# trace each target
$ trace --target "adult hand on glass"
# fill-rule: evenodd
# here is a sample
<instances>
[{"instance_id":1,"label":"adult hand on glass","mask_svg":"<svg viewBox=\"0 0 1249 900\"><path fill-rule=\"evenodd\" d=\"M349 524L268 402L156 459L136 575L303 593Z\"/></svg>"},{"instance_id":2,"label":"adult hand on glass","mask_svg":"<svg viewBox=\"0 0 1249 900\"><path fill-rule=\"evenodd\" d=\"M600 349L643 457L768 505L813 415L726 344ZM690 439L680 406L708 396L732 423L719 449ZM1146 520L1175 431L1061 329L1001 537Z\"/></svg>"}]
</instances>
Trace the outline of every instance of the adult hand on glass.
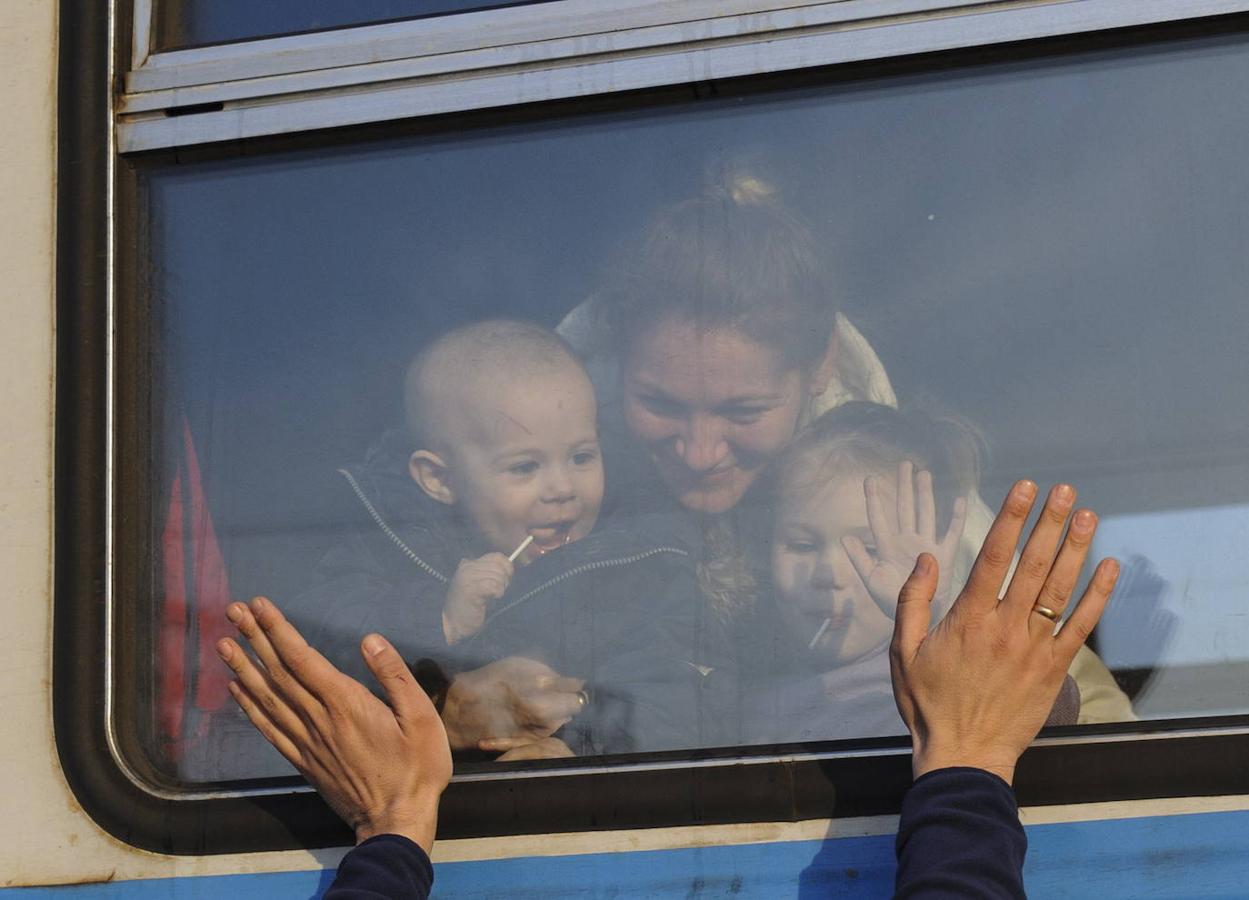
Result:
<instances>
[{"instance_id":1,"label":"adult hand on glass","mask_svg":"<svg viewBox=\"0 0 1249 900\"><path fill-rule=\"evenodd\" d=\"M1022 480L1011 489L985 541L967 583L944 619L930 633L931 603L938 584L938 565L932 554L923 553L900 593L890 654L894 693L898 708L913 737L913 773L916 778L931 770L956 766L981 768L1012 782L1017 760L1043 725L1073 657L1097 624L1118 576L1117 561L1102 559L1075 610L1056 633L1056 622L1066 609L1096 529L1097 519L1092 510L1079 510L1067 523L1076 495L1070 485L1055 485L1026 544L1007 590L1001 593L1019 537L1036 498L1037 486Z\"/></svg>"},{"instance_id":2,"label":"adult hand on glass","mask_svg":"<svg viewBox=\"0 0 1249 900\"><path fill-rule=\"evenodd\" d=\"M943 535L939 539L936 532L936 507L931 473L922 470L916 474L911 461L903 461L898 468L894 515L887 509L885 480L875 475L864 480L864 489L868 519L875 545L870 551L858 537L847 534L842 542L848 556L871 596L886 614L893 617L900 592L921 553L930 553L936 558L940 577L933 602L944 609L949 593L949 577L966 521L967 501L960 497L954 502L950 521Z\"/></svg>"},{"instance_id":3,"label":"adult hand on glass","mask_svg":"<svg viewBox=\"0 0 1249 900\"><path fill-rule=\"evenodd\" d=\"M440 717L396 650L378 634L367 635L360 646L364 661L383 687L389 706L356 681L342 673L310 646L271 602L258 597L249 604L231 603L226 614L250 645L261 665L257 665L232 638L221 639L216 650L237 677L229 686L233 696L253 724L275 748L305 776L338 815L354 829L358 843L380 834L398 834L410 838L428 853L433 846L439 800L453 772L450 751Z\"/></svg>"},{"instance_id":4,"label":"adult hand on glass","mask_svg":"<svg viewBox=\"0 0 1249 900\"><path fill-rule=\"evenodd\" d=\"M482 749L490 752L546 739L585 708L584 680L561 676L543 662L523 657L508 657L477 669L458 674L448 689L442 717L454 749ZM497 744L500 739L511 739L514 742L501 749Z\"/></svg>"}]
</instances>

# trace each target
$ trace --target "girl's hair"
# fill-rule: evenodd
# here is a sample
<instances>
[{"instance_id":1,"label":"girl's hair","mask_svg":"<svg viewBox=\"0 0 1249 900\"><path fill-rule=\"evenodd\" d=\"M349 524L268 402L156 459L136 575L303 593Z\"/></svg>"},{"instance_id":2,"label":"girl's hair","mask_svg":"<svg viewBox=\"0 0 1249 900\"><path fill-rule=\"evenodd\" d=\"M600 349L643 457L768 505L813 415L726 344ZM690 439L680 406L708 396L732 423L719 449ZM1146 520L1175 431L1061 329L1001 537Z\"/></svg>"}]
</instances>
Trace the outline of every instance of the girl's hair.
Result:
<instances>
[{"instance_id":1,"label":"girl's hair","mask_svg":"<svg viewBox=\"0 0 1249 900\"><path fill-rule=\"evenodd\" d=\"M793 485L796 478L825 480L848 467L892 473L902 461L909 460L932 474L939 529L944 528L951 516L954 500L977 489L985 444L979 433L969 424L952 417L937 417L915 409L902 410L870 402L852 401L828 411L805 427L785 450L778 465L782 490L809 490L805 485Z\"/></svg>"},{"instance_id":2,"label":"girl's hair","mask_svg":"<svg viewBox=\"0 0 1249 900\"><path fill-rule=\"evenodd\" d=\"M673 317L709 328L733 328L782 353L788 365L808 370L823 358L834 326L837 310L818 250L807 226L778 203L774 189L753 175L729 172L718 177L703 195L663 209L651 223L642 240L603 296L606 333L617 347L629 347L638 336L661 319Z\"/></svg>"}]
</instances>

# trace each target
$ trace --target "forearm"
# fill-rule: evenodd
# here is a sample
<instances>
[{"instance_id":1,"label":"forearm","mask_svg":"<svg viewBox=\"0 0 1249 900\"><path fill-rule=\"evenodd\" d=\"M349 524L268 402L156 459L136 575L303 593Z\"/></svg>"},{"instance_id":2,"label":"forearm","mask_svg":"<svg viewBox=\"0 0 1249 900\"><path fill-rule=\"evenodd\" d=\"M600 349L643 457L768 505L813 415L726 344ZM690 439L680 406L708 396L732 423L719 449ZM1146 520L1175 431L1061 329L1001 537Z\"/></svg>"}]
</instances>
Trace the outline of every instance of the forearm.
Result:
<instances>
[{"instance_id":1,"label":"forearm","mask_svg":"<svg viewBox=\"0 0 1249 900\"><path fill-rule=\"evenodd\" d=\"M1013 792L1007 783L987 771L967 768L947 768L930 772L917 780L904 799L896 847L898 863L895 897L907 898L1024 898L1022 870L1027 843L1019 818Z\"/></svg>"}]
</instances>

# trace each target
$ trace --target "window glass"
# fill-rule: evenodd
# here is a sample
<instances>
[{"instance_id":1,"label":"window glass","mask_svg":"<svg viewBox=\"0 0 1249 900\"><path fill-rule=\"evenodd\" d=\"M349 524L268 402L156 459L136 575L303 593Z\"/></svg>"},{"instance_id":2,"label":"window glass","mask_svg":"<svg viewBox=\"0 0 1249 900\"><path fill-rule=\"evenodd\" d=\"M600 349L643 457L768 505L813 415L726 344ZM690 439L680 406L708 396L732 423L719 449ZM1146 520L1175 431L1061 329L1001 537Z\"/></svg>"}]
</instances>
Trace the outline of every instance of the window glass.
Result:
<instances>
[{"instance_id":1,"label":"window glass","mask_svg":"<svg viewBox=\"0 0 1249 900\"><path fill-rule=\"evenodd\" d=\"M163 0L156 4L156 29L158 49L168 50L382 22L401 19L444 15L476 10L524 5L542 0L354 0L350 4L337 0L271 0L262 4L245 0Z\"/></svg>"},{"instance_id":2,"label":"window glass","mask_svg":"<svg viewBox=\"0 0 1249 900\"><path fill-rule=\"evenodd\" d=\"M451 682L446 715L465 767L499 765L478 739L520 733L542 757L898 735L883 651L891 625L891 540L868 527L863 479L876 476L889 520L903 459L933 471L938 539L960 494L969 498L966 526L946 558L957 583L1010 479L1071 480L1104 519L1094 552L1124 560L1122 592L1056 709L1053 721L1091 723L1246 711L1242 676L1249 659L1241 554L1249 530L1248 255L1249 109L1220 86L1249 79L1249 44L1223 38L716 100L656 112L616 113L337 149L157 167L142 174L144 254L153 304L153 562L152 758L187 782L286 772L230 709L210 643L226 600L262 593L278 601L337 665L364 677L356 646L373 629L394 639L432 691ZM557 327L583 356L591 380L549 332ZM502 316L538 324L483 326ZM503 559L532 535L514 566ZM409 361L430 351L407 382Z\"/></svg>"}]
</instances>

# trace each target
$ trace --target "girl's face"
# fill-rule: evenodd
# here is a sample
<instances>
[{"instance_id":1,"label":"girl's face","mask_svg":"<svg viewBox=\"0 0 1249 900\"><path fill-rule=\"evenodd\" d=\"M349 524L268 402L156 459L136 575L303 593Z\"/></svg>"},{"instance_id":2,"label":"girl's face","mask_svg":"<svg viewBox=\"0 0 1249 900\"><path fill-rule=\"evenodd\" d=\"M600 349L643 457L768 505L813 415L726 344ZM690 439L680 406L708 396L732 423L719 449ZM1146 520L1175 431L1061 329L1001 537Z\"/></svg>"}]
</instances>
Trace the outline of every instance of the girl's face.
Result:
<instances>
[{"instance_id":1,"label":"girl's face","mask_svg":"<svg viewBox=\"0 0 1249 900\"><path fill-rule=\"evenodd\" d=\"M865 470L841 471L821 478L818 466L801 477L789 479L782 492L775 527L772 557L772 568L781 619L797 650L813 654L812 661L826 669L848 664L885 648L892 637L893 619L872 598L841 543L843 537L854 534L871 550L875 544L868 520L863 484L870 473ZM888 511L896 508L894 479L886 477L881 496Z\"/></svg>"},{"instance_id":2,"label":"girl's face","mask_svg":"<svg viewBox=\"0 0 1249 900\"><path fill-rule=\"evenodd\" d=\"M622 375L623 409L630 432L643 443L663 482L684 507L701 512L718 513L734 508L771 459L791 439L809 395L810 385L800 371L787 365L779 353L732 328L708 330L694 323L672 318L661 320L636 338L624 362Z\"/></svg>"}]
</instances>

